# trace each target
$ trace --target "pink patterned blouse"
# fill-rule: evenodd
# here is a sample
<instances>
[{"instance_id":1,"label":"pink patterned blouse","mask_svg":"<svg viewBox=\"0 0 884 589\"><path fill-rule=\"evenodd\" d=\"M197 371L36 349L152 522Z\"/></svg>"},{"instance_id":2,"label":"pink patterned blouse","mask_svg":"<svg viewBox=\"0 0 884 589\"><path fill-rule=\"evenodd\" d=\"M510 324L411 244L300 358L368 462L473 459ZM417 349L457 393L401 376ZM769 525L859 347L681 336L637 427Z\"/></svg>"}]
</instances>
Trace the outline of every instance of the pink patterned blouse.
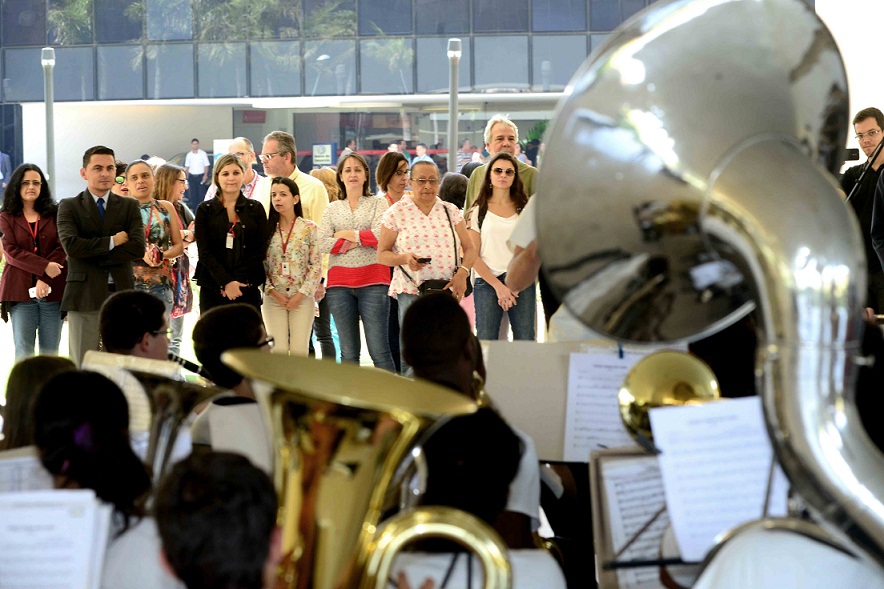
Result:
<instances>
[{"instance_id":1,"label":"pink patterned blouse","mask_svg":"<svg viewBox=\"0 0 884 589\"><path fill-rule=\"evenodd\" d=\"M321 274L321 256L319 250L316 224L298 216L291 231L278 226L272 235L264 263L267 279L266 290L272 288L289 297L299 292L308 297L312 297L318 286ZM286 262L288 266L288 273L282 271Z\"/></svg>"},{"instance_id":2,"label":"pink patterned blouse","mask_svg":"<svg viewBox=\"0 0 884 589\"><path fill-rule=\"evenodd\" d=\"M413 201L412 197L404 197L385 212L382 223L390 230L398 233L392 249L395 254L410 252L419 257L428 257L433 260L417 272L406 271L414 281L408 279L404 274L401 266L396 266L389 291L390 296L396 298L399 293L419 295L417 285L424 280L439 279L449 280L453 275L460 257L460 241L453 229L464 220L462 213L454 204L444 202L437 197L429 215L425 215ZM453 249L456 240L458 250ZM450 214L451 224L446 211Z\"/></svg>"}]
</instances>

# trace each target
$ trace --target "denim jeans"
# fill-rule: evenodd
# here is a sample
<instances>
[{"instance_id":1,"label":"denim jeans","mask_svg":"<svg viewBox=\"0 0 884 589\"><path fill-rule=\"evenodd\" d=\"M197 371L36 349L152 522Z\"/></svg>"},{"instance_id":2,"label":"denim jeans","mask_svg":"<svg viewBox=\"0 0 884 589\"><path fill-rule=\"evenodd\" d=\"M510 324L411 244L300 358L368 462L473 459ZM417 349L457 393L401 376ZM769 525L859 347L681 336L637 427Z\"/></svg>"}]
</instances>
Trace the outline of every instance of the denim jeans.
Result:
<instances>
[{"instance_id":1,"label":"denim jeans","mask_svg":"<svg viewBox=\"0 0 884 589\"><path fill-rule=\"evenodd\" d=\"M49 302L41 300L27 302L19 302L12 306L10 311L16 359L34 355L36 338L39 332L39 344L40 354L47 355L57 355L60 341L62 326L62 321L60 317L60 302Z\"/></svg>"},{"instance_id":2,"label":"denim jeans","mask_svg":"<svg viewBox=\"0 0 884 589\"><path fill-rule=\"evenodd\" d=\"M326 297L338 331L342 361L359 364L361 348L359 326L359 318L362 320L369 352L375 367L392 371L395 370L388 339L389 298L387 294L388 287L383 284L358 288L332 287L327 290Z\"/></svg>"},{"instance_id":3,"label":"denim jeans","mask_svg":"<svg viewBox=\"0 0 884 589\"><path fill-rule=\"evenodd\" d=\"M337 352L331 328L331 313L329 310L327 298L324 297L318 304L319 310L319 315L314 318L313 325L313 331L320 346L322 358L337 359ZM311 355L313 352L312 337L309 344Z\"/></svg>"},{"instance_id":4,"label":"denim jeans","mask_svg":"<svg viewBox=\"0 0 884 589\"><path fill-rule=\"evenodd\" d=\"M180 350L184 326L184 315L183 315L170 319L170 327L172 331L172 335L170 341L168 351L176 355L180 355Z\"/></svg>"},{"instance_id":5,"label":"denim jeans","mask_svg":"<svg viewBox=\"0 0 884 589\"><path fill-rule=\"evenodd\" d=\"M503 311L498 302L497 294L493 287L482 278L477 277L474 286L474 297L476 317L477 335L480 340L498 340ZM536 285L532 284L519 293L515 305L506 312L512 327L514 340L534 340L536 333ZM505 282L506 272L497 277L501 282Z\"/></svg>"}]
</instances>

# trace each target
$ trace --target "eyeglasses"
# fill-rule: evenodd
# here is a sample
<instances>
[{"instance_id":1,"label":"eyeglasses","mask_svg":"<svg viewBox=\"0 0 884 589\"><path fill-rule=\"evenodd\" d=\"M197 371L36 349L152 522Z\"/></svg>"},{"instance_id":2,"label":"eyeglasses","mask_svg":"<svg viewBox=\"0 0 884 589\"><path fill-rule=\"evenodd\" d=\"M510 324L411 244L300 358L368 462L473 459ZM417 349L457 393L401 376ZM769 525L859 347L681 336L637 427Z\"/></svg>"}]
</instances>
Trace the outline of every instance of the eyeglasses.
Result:
<instances>
[{"instance_id":1,"label":"eyeglasses","mask_svg":"<svg viewBox=\"0 0 884 589\"><path fill-rule=\"evenodd\" d=\"M125 181L125 177L123 176L117 176L115 179L115 183L118 184L123 184Z\"/></svg>"},{"instance_id":2,"label":"eyeglasses","mask_svg":"<svg viewBox=\"0 0 884 589\"><path fill-rule=\"evenodd\" d=\"M172 331L170 328L168 328L159 330L153 331L149 333L154 336L159 336L164 335L169 339L173 338L172 337Z\"/></svg>"},{"instance_id":3,"label":"eyeglasses","mask_svg":"<svg viewBox=\"0 0 884 589\"><path fill-rule=\"evenodd\" d=\"M872 130L867 133L858 133L855 137L859 142L866 138L872 139L882 132L879 128L876 130Z\"/></svg>"},{"instance_id":4,"label":"eyeglasses","mask_svg":"<svg viewBox=\"0 0 884 589\"><path fill-rule=\"evenodd\" d=\"M266 339L251 346L250 347L258 348L262 348L266 347L273 348L275 343L275 340L273 336L267 336Z\"/></svg>"},{"instance_id":5,"label":"eyeglasses","mask_svg":"<svg viewBox=\"0 0 884 589\"><path fill-rule=\"evenodd\" d=\"M32 186L36 188L39 188L42 184L42 182L38 180L24 180L20 183L23 187Z\"/></svg>"},{"instance_id":6,"label":"eyeglasses","mask_svg":"<svg viewBox=\"0 0 884 589\"><path fill-rule=\"evenodd\" d=\"M499 168L501 167L497 167L492 169L492 173L493 172L498 175L504 174L508 176L513 176L515 173L515 169L511 168L507 169Z\"/></svg>"},{"instance_id":7,"label":"eyeglasses","mask_svg":"<svg viewBox=\"0 0 884 589\"><path fill-rule=\"evenodd\" d=\"M440 181L436 178L419 178L417 179L412 179L412 181L423 187L428 184L431 186L437 185Z\"/></svg>"},{"instance_id":8,"label":"eyeglasses","mask_svg":"<svg viewBox=\"0 0 884 589\"><path fill-rule=\"evenodd\" d=\"M188 181L185 179L177 179L176 182L181 183L186 186L188 185Z\"/></svg>"},{"instance_id":9,"label":"eyeglasses","mask_svg":"<svg viewBox=\"0 0 884 589\"><path fill-rule=\"evenodd\" d=\"M259 158L262 162L266 162L270 160L275 156L281 156L282 154L278 152L276 153L265 154L261 154L260 153Z\"/></svg>"}]
</instances>

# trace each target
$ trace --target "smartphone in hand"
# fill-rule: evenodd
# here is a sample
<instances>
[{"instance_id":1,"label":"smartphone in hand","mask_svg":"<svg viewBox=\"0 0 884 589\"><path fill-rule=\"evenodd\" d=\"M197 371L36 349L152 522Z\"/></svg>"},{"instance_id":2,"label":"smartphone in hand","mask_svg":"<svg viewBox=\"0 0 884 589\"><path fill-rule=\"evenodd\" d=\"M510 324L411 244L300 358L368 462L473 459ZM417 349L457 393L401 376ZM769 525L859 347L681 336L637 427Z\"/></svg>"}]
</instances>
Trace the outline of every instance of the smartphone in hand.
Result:
<instances>
[{"instance_id":1,"label":"smartphone in hand","mask_svg":"<svg viewBox=\"0 0 884 589\"><path fill-rule=\"evenodd\" d=\"M421 257L416 259L418 263L427 264L431 262L432 258L428 257Z\"/></svg>"}]
</instances>

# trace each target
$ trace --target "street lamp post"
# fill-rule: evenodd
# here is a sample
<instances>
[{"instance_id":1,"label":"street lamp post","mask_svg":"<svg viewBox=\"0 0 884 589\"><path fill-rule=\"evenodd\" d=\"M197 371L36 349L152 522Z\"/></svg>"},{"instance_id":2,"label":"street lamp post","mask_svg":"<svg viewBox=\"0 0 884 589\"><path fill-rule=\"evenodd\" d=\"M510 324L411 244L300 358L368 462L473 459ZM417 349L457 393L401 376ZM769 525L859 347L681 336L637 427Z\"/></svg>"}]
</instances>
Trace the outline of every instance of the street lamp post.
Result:
<instances>
[{"instance_id":1,"label":"street lamp post","mask_svg":"<svg viewBox=\"0 0 884 589\"><path fill-rule=\"evenodd\" d=\"M449 102L448 123L449 127L448 140L448 171L456 172L457 154L458 128L458 73L459 63L462 53L461 39L457 38L452 38L448 40L447 54L450 64L449 89Z\"/></svg>"},{"instance_id":2,"label":"street lamp post","mask_svg":"<svg viewBox=\"0 0 884 589\"><path fill-rule=\"evenodd\" d=\"M53 47L42 48L41 57L41 62L44 74L44 93L45 115L46 137L46 155L47 159L46 172L50 189L53 195L57 195L54 169L55 165L54 124L54 88L53 71L55 64L55 53Z\"/></svg>"}]
</instances>

